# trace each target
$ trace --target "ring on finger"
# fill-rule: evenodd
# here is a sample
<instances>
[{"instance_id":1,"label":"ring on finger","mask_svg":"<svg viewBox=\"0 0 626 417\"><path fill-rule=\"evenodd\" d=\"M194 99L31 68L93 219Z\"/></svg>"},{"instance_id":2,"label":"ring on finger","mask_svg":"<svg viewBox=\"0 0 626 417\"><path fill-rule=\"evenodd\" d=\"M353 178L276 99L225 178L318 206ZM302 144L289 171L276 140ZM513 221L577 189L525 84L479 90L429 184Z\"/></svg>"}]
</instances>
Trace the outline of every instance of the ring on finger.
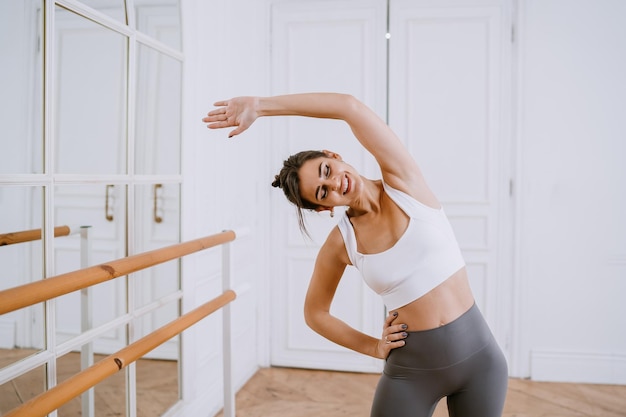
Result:
<instances>
[{"instance_id":1,"label":"ring on finger","mask_svg":"<svg viewBox=\"0 0 626 417\"><path fill-rule=\"evenodd\" d=\"M385 342L386 344L390 344L392 342L387 338L389 337L385 336Z\"/></svg>"}]
</instances>

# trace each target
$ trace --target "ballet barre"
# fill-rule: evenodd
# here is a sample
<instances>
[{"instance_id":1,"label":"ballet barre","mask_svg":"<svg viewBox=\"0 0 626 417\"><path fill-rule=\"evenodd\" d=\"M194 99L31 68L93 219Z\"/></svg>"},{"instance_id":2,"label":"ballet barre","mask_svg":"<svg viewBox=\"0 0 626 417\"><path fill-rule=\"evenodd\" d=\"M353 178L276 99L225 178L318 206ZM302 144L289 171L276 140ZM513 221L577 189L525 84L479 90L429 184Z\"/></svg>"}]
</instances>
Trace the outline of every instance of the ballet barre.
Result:
<instances>
[{"instance_id":1,"label":"ballet barre","mask_svg":"<svg viewBox=\"0 0 626 417\"><path fill-rule=\"evenodd\" d=\"M42 236L42 233L41 229L30 229L32 230L27 230L15 232L0 234L0 246L3 246L21 243L40 240ZM79 230L66 225L61 226L54 227L54 237L68 236L79 232Z\"/></svg>"},{"instance_id":2,"label":"ballet barre","mask_svg":"<svg viewBox=\"0 0 626 417\"><path fill-rule=\"evenodd\" d=\"M78 227L72 226L65 225L54 227L53 232L54 238L80 234L80 268L87 268L91 263L91 235L90 230L91 226L82 226ZM42 239L42 229L32 229L29 230L0 234L0 247L22 243L37 241ZM90 329L92 325L92 289L90 287L81 289L81 331L84 332ZM81 402L82 416L87 417L94 417L95 413L94 406L94 393L92 389L83 394ZM94 360L93 345L90 341L81 347L81 370L93 365Z\"/></svg>"},{"instance_id":3,"label":"ballet barre","mask_svg":"<svg viewBox=\"0 0 626 417\"><path fill-rule=\"evenodd\" d=\"M237 297L236 292L230 289L232 264L229 244L238 236L248 233L242 229L239 234L232 230L227 230L220 233L119 259L102 264L55 276L39 281L0 291L0 315L78 290L82 289L203 250L222 245L222 294L149 334L101 360L7 413L3 417L30 417L45 416L75 397L84 393L106 378L123 369L163 343L219 309L223 309L224 389L224 417L235 417L235 410L231 350L232 342L230 328L231 320L229 303Z\"/></svg>"},{"instance_id":4,"label":"ballet barre","mask_svg":"<svg viewBox=\"0 0 626 417\"><path fill-rule=\"evenodd\" d=\"M57 297L104 282L156 265L231 241L235 239L235 231L225 231L220 233L201 238L138 254L74 271L0 291L0 315L39 303L51 298Z\"/></svg>"},{"instance_id":5,"label":"ballet barre","mask_svg":"<svg viewBox=\"0 0 626 417\"><path fill-rule=\"evenodd\" d=\"M236 298L235 291L229 290L217 297L151 333L113 354L99 361L92 366L80 372L20 406L8 412L4 417L31 417L44 416L110 376L123 369L129 364L137 360L161 344L180 333L203 318L218 310Z\"/></svg>"}]
</instances>

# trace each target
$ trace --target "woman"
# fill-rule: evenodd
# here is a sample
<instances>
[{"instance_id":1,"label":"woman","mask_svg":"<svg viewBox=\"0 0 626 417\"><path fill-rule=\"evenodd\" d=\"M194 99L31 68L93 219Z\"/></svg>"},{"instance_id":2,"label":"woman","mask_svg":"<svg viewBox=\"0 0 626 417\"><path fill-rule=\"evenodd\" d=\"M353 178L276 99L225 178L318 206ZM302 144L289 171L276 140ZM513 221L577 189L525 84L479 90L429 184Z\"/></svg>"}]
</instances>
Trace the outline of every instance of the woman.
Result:
<instances>
[{"instance_id":1,"label":"woman","mask_svg":"<svg viewBox=\"0 0 626 417\"><path fill-rule=\"evenodd\" d=\"M203 119L211 129L233 127L229 137L242 133L259 117L292 115L343 120L350 126L356 138L375 158L382 172L382 180L372 180L361 176L337 154L329 151L308 151L290 156L272 185L282 188L288 199L299 207L300 227L304 228L301 209L332 212L336 206L348 206L347 210L320 249L305 300L305 320L311 328L329 340L358 352L386 360L384 371L377 387L371 417L431 416L438 401L446 395L450 417L493 417L501 415L507 388L507 366L503 355L475 303L469 284L465 264L450 225L440 204L426 183L417 165L394 132L371 110L352 96L332 93L312 93L269 97L239 97L215 103L216 108ZM381 295L389 313L380 339L363 334L330 314L329 310L338 284L347 265L357 266L369 287Z\"/></svg>"}]
</instances>

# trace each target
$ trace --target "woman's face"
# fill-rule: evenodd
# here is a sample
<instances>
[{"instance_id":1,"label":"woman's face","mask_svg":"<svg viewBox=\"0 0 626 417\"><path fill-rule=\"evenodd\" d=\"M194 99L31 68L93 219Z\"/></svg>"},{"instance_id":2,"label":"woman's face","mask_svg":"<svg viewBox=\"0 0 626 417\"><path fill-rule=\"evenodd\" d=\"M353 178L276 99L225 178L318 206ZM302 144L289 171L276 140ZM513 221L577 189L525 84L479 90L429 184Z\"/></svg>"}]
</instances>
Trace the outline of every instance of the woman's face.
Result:
<instances>
[{"instance_id":1,"label":"woman's face","mask_svg":"<svg viewBox=\"0 0 626 417\"><path fill-rule=\"evenodd\" d=\"M319 210L328 209L337 206L349 206L351 202L355 200L361 188L362 181L360 176L353 167L343 161L339 155L330 153L328 157L317 158L306 161L301 167L299 171L300 190L302 198L314 204L320 206Z\"/></svg>"}]
</instances>

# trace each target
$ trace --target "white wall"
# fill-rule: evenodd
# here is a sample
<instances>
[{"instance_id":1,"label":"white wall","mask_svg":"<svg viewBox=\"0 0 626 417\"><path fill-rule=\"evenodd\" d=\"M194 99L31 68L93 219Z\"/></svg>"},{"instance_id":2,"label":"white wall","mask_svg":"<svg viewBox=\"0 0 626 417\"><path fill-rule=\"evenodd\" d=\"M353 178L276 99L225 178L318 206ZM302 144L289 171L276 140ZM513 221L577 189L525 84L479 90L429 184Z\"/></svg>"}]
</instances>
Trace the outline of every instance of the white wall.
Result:
<instances>
[{"instance_id":1,"label":"white wall","mask_svg":"<svg viewBox=\"0 0 626 417\"><path fill-rule=\"evenodd\" d=\"M227 1L183 0L184 51L186 56L184 96L184 151L183 240L189 239L232 228L248 228L250 233L233 243L235 288L248 284L251 289L240 295L233 303L234 370L237 387L241 387L260 365L267 365L267 306L256 302L266 298L265 274L269 233L266 229L268 198L271 180L266 163L267 125L260 121L253 130L234 139L227 139L228 131L209 131L201 121L215 101L238 95L265 95L268 91L267 61L268 57L268 10L264 1L231 0ZM215 314L187 331L183 338L183 393L186 407L179 415L212 416L220 409L222 400L221 315ZM212 250L204 254L190 257L184 264L185 311L221 292L221 269L220 250Z\"/></svg>"},{"instance_id":2,"label":"white wall","mask_svg":"<svg viewBox=\"0 0 626 417\"><path fill-rule=\"evenodd\" d=\"M521 176L519 223L519 277L523 300L523 324L520 333L526 370L533 379L614 383L626 383L626 198L626 2L619 0L525 0L520 3L520 82L519 157Z\"/></svg>"}]
</instances>

